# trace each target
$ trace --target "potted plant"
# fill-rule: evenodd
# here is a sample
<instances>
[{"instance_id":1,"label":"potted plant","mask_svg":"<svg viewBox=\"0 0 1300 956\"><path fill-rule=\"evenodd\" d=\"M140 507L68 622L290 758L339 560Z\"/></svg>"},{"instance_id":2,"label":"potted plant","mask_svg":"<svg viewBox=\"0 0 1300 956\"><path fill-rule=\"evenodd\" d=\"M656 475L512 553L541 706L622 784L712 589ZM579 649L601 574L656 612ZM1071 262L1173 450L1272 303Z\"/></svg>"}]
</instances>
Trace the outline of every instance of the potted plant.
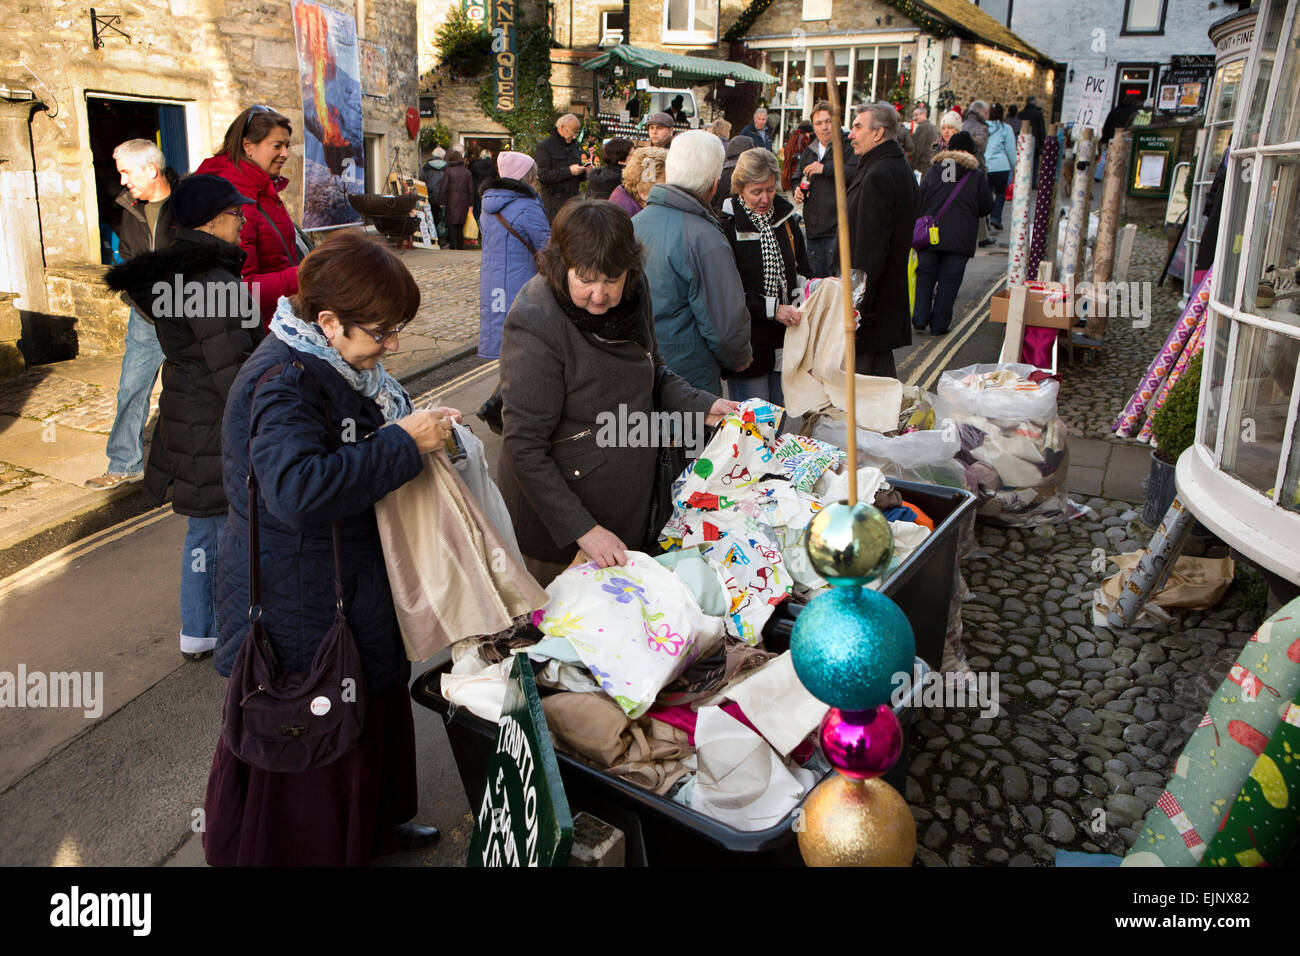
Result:
<instances>
[{"instance_id":1,"label":"potted plant","mask_svg":"<svg viewBox=\"0 0 1300 956\"><path fill-rule=\"evenodd\" d=\"M1157 527L1176 495L1175 468L1178 458L1195 440L1203 352L1189 361L1181 378L1171 387L1164 404L1155 414L1152 420L1152 431L1155 448L1151 454L1150 472L1144 483L1145 499L1141 517L1142 522L1149 527Z\"/></svg>"}]
</instances>

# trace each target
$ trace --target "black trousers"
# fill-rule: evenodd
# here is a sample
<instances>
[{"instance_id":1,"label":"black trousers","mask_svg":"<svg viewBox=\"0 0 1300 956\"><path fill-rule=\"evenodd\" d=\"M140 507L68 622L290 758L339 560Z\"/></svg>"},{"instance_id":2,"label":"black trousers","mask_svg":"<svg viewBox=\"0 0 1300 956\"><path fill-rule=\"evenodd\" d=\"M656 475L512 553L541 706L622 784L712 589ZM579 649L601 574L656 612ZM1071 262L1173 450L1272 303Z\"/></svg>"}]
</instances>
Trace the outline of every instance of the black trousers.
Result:
<instances>
[{"instance_id":1,"label":"black trousers","mask_svg":"<svg viewBox=\"0 0 1300 956\"><path fill-rule=\"evenodd\" d=\"M872 376L898 378L894 354L892 350L870 352L866 351L855 351L855 373Z\"/></svg>"},{"instance_id":2,"label":"black trousers","mask_svg":"<svg viewBox=\"0 0 1300 956\"><path fill-rule=\"evenodd\" d=\"M932 251L927 249L918 253L918 266L916 275L915 310L913 323L916 328L923 329L929 326L934 334L946 332L951 325L955 301L963 279L968 257L958 253Z\"/></svg>"},{"instance_id":3,"label":"black trousers","mask_svg":"<svg viewBox=\"0 0 1300 956\"><path fill-rule=\"evenodd\" d=\"M454 250L459 250L463 249L463 243L464 223L456 224L448 223L449 247Z\"/></svg>"}]
</instances>

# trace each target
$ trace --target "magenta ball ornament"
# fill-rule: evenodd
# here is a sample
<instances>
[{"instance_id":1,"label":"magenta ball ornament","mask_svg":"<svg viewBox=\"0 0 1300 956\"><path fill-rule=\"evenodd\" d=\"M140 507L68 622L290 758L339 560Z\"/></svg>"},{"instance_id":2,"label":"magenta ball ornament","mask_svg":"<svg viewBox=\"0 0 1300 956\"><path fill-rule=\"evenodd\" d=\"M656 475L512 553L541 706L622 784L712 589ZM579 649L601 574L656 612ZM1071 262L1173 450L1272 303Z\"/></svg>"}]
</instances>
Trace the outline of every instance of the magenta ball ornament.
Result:
<instances>
[{"instance_id":1,"label":"magenta ball ornament","mask_svg":"<svg viewBox=\"0 0 1300 956\"><path fill-rule=\"evenodd\" d=\"M819 735L824 754L833 767L845 776L858 780L874 778L882 775L895 765L902 753L904 736L902 728L890 705L883 704L873 709L864 711L848 711L831 708L822 722Z\"/></svg>"}]
</instances>

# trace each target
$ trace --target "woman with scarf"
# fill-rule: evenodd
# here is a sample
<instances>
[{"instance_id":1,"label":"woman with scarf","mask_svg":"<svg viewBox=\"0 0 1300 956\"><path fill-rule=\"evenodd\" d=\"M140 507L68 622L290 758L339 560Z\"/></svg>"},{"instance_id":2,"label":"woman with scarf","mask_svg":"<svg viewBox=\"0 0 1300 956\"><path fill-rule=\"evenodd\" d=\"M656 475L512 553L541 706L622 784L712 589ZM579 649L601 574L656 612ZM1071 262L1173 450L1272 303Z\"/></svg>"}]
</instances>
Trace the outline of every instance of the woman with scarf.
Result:
<instances>
[{"instance_id":1,"label":"woman with scarf","mask_svg":"<svg viewBox=\"0 0 1300 956\"><path fill-rule=\"evenodd\" d=\"M612 191L608 199L625 210L630 217L636 216L645 207L650 190L657 184L665 181L667 149L652 147L642 147L635 150L629 155L623 168L621 184Z\"/></svg>"},{"instance_id":2,"label":"woman with scarf","mask_svg":"<svg viewBox=\"0 0 1300 956\"><path fill-rule=\"evenodd\" d=\"M262 622L281 668L294 673L307 671L335 616L333 526L338 528L344 609L361 659L366 712L361 740L351 751L326 765L297 774L252 769L218 741L207 788L204 850L211 865L365 865L372 857L431 843L438 831L410 823L417 801L414 726L407 686L410 677L376 525L374 503L422 472L424 453L440 448L460 414L453 409L414 410L409 396L382 366L382 355L397 348L397 335L417 312L421 293L397 254L354 230L335 234L303 260L298 272L298 293L278 304L269 335L243 366L229 393L222 435L223 472L229 509L218 569L217 671L228 676L249 626L249 473L256 477Z\"/></svg>"},{"instance_id":3,"label":"woman with scarf","mask_svg":"<svg viewBox=\"0 0 1300 956\"><path fill-rule=\"evenodd\" d=\"M729 398L741 401L755 396L781 406L784 401L780 371L774 353L783 346L785 327L799 324L801 317L795 303L802 285L801 277L811 274L803 234L794 219L794 206L776 191L780 167L774 154L764 148L751 148L738 157L731 179L732 194L723 201L721 223L734 251L751 318L752 363L742 372L730 371L726 373Z\"/></svg>"},{"instance_id":4,"label":"woman with scarf","mask_svg":"<svg viewBox=\"0 0 1300 956\"><path fill-rule=\"evenodd\" d=\"M507 317L501 353L504 430L498 480L528 570L544 587L573 560L579 549L602 567L626 564L626 550L643 550L660 529L648 526L659 449L651 444L652 411L679 412L715 424L736 405L692 387L666 367L658 351L650 294L642 270L642 252L627 214L610 201L570 201L552 223L551 241L539 255L539 274L524 285ZM608 436L610 419L629 423L628 436Z\"/></svg>"}]
</instances>

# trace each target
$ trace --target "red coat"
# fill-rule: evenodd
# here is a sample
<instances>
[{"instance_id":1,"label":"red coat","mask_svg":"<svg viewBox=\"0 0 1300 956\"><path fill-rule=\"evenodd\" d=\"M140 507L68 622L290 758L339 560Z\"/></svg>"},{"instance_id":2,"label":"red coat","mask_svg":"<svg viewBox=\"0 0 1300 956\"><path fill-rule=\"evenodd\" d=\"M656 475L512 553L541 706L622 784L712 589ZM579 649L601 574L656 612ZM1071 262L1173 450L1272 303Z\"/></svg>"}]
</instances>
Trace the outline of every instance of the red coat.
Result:
<instances>
[{"instance_id":1,"label":"red coat","mask_svg":"<svg viewBox=\"0 0 1300 956\"><path fill-rule=\"evenodd\" d=\"M268 328L280 297L293 295L298 291L297 264L299 257L294 225L279 194L289 183L285 177L272 177L253 162L245 161L236 165L223 153L204 160L195 173L219 175L229 181L241 194L257 203L257 207L244 207L245 221L240 234L240 246L247 253L241 274L246 283L257 283L260 311L263 327Z\"/></svg>"}]
</instances>

